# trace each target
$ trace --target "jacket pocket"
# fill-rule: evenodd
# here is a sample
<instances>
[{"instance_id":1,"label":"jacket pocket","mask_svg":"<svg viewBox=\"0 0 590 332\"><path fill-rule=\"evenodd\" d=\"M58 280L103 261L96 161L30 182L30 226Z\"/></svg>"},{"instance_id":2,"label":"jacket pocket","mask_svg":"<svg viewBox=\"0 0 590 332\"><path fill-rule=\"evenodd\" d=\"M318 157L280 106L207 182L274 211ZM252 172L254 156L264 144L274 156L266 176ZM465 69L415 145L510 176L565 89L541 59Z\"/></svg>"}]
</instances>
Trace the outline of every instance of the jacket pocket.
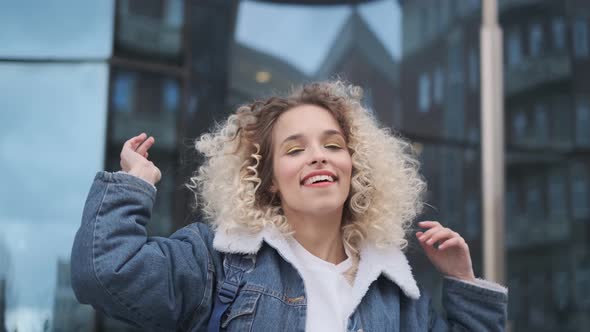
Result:
<instances>
[{"instance_id":1,"label":"jacket pocket","mask_svg":"<svg viewBox=\"0 0 590 332\"><path fill-rule=\"evenodd\" d=\"M257 303L261 295L259 292L249 291L241 291L222 317L221 324L221 328L227 331L250 331L254 319Z\"/></svg>"}]
</instances>

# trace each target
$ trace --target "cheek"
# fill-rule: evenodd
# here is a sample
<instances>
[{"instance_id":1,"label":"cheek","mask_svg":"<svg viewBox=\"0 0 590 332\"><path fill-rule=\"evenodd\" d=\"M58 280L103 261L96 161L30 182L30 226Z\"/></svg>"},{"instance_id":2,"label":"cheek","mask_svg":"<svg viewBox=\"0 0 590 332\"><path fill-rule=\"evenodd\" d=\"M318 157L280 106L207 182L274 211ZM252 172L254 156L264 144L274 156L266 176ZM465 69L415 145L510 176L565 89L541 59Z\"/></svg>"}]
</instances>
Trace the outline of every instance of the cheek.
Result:
<instances>
[{"instance_id":1,"label":"cheek","mask_svg":"<svg viewBox=\"0 0 590 332\"><path fill-rule=\"evenodd\" d=\"M352 161L350 155L346 155L341 159L339 161L339 168L344 172L348 174L348 176L349 178L352 172Z\"/></svg>"},{"instance_id":2,"label":"cheek","mask_svg":"<svg viewBox=\"0 0 590 332\"><path fill-rule=\"evenodd\" d=\"M279 158L275 161L273 171L275 175L275 178L279 186L287 184L291 182L298 182L298 171L299 169L296 162L293 160L289 160L289 158Z\"/></svg>"}]
</instances>

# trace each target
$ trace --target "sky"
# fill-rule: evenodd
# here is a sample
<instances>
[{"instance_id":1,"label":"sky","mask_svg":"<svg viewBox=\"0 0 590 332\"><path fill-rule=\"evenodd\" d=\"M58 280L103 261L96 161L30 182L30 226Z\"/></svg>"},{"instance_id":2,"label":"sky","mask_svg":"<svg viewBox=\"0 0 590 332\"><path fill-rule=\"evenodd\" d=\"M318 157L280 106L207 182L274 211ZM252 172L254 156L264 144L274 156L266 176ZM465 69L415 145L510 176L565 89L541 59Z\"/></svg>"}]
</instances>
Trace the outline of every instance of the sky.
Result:
<instances>
[{"instance_id":1,"label":"sky","mask_svg":"<svg viewBox=\"0 0 590 332\"><path fill-rule=\"evenodd\" d=\"M259 2L245 1L240 4L236 28L236 41L257 49L283 58L307 74L313 74L318 70L331 45L333 40L354 10L351 6L313 6L281 5ZM383 44L393 58L399 59L401 52L401 16L399 7L396 1L390 0L379 0L358 6L359 13Z\"/></svg>"}]
</instances>

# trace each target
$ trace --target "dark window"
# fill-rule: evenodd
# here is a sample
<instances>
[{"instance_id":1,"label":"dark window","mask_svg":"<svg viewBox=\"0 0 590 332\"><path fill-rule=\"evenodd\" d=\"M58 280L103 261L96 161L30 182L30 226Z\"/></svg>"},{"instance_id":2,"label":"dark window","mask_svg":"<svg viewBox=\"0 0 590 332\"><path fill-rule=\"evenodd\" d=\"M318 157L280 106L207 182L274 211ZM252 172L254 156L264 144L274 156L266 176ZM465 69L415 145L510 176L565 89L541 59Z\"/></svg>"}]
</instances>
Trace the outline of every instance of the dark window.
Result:
<instances>
[{"instance_id":1,"label":"dark window","mask_svg":"<svg viewBox=\"0 0 590 332\"><path fill-rule=\"evenodd\" d=\"M553 19L552 24L553 41L553 45L556 50L565 50L566 46L566 26L565 21L563 17L557 17Z\"/></svg>"},{"instance_id":2,"label":"dark window","mask_svg":"<svg viewBox=\"0 0 590 332\"><path fill-rule=\"evenodd\" d=\"M584 58L588 57L590 50L589 46L588 21L586 18L578 18L574 20L573 35L574 55L579 58Z\"/></svg>"}]
</instances>

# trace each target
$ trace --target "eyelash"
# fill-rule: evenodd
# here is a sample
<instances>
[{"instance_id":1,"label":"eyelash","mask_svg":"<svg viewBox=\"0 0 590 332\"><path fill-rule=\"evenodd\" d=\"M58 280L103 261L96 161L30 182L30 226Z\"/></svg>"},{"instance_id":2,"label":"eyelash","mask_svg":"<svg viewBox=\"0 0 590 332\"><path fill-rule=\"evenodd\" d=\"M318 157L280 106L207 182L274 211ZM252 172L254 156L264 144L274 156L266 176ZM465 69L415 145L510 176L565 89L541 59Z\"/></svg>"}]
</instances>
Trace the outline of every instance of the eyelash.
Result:
<instances>
[{"instance_id":1,"label":"eyelash","mask_svg":"<svg viewBox=\"0 0 590 332\"><path fill-rule=\"evenodd\" d=\"M328 144L323 147L333 150L340 150L343 148L339 145L335 144ZM301 149L294 149L290 150L285 154L290 155L294 155L304 150L305 149L299 148Z\"/></svg>"}]
</instances>

